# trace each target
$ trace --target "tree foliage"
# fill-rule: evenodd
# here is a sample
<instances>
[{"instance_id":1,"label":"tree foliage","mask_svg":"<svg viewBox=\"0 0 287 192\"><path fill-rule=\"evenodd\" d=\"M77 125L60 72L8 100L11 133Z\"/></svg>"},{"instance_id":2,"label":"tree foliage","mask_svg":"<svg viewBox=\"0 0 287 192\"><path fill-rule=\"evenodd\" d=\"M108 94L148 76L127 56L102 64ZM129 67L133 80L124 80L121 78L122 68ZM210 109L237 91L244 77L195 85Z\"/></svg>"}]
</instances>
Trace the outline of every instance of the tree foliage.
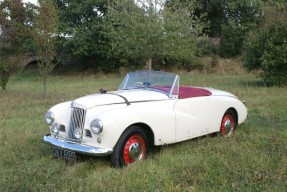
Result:
<instances>
[{"instance_id":1,"label":"tree foliage","mask_svg":"<svg viewBox=\"0 0 287 192\"><path fill-rule=\"evenodd\" d=\"M47 0L40 0L39 2L38 13L35 17L34 29L33 34L33 38L35 43L37 58L38 56L38 67L40 75L43 77L44 91L44 97L46 97L46 91L47 85L46 87L47 78L55 66L53 62L54 58L56 55L56 49L55 45L57 32L57 11L53 1Z\"/></svg>"},{"instance_id":2,"label":"tree foliage","mask_svg":"<svg viewBox=\"0 0 287 192\"><path fill-rule=\"evenodd\" d=\"M287 24L286 20L282 20L275 23L273 23L268 26L257 35L253 40L248 43L245 55L246 59L245 65L249 70L256 69L262 70L260 76L264 82L268 85L276 85L280 86L287 85L287 49L286 45L287 41Z\"/></svg>"},{"instance_id":3,"label":"tree foliage","mask_svg":"<svg viewBox=\"0 0 287 192\"><path fill-rule=\"evenodd\" d=\"M262 4L262 0L204 0L202 1L196 1L194 15L200 17L200 22L205 24L204 32L208 34L209 37L219 38L220 40L219 52L221 56L226 57L233 57L241 54L244 39L248 31L254 29L259 24L263 17ZM177 4L177 1L172 0L168 0L168 4ZM181 0L187 2L187 0Z\"/></svg>"},{"instance_id":4,"label":"tree foliage","mask_svg":"<svg viewBox=\"0 0 287 192\"><path fill-rule=\"evenodd\" d=\"M140 58L147 62L150 70L151 68L152 59L166 59L181 60L187 62L191 62L195 57L195 46L197 34L202 34L202 28L196 17L192 14L193 10L192 6L194 2L186 3L177 2L176 6L164 7L164 3L156 0L156 4L152 0L146 1L121 0L119 1L115 1L109 5L108 10L107 17L105 21L105 30L111 43L111 53L115 56L126 58Z\"/></svg>"},{"instance_id":5,"label":"tree foliage","mask_svg":"<svg viewBox=\"0 0 287 192\"><path fill-rule=\"evenodd\" d=\"M282 11L287 11L287 1L285 0L262 0L265 4L269 5L274 6L278 9Z\"/></svg>"},{"instance_id":6,"label":"tree foliage","mask_svg":"<svg viewBox=\"0 0 287 192\"><path fill-rule=\"evenodd\" d=\"M94 69L98 69L106 71L113 71L117 69L114 63L113 58L108 58L109 46L108 39L104 36L103 31L103 21L107 11L107 6L109 1L105 0L55 0L58 8L59 14L59 32L62 36L61 41L58 41L58 46L61 51L61 56L65 59L69 58L74 57L81 61L80 69L84 69L88 67Z\"/></svg>"},{"instance_id":7,"label":"tree foliage","mask_svg":"<svg viewBox=\"0 0 287 192\"><path fill-rule=\"evenodd\" d=\"M226 25L222 26L222 33L220 41L220 56L228 58L240 55L242 51L242 48L244 44L245 36L246 32L246 28L237 25L233 22L230 22Z\"/></svg>"},{"instance_id":8,"label":"tree foliage","mask_svg":"<svg viewBox=\"0 0 287 192\"><path fill-rule=\"evenodd\" d=\"M6 90L6 86L9 80L10 76L20 68L21 57L25 51L23 48L26 39L29 33L28 29L25 24L26 20L26 14L25 9L21 0L5 0L0 2L0 85L5 92Z\"/></svg>"},{"instance_id":9,"label":"tree foliage","mask_svg":"<svg viewBox=\"0 0 287 192\"><path fill-rule=\"evenodd\" d=\"M230 22L235 24L238 26L252 27L258 23L262 17L262 0L214 0L210 1L210 0L197 1L197 6L195 14L198 15L203 15L202 22L209 23L209 28L205 29L208 33L209 36L214 37L220 37L222 33L223 26L229 26Z\"/></svg>"},{"instance_id":10,"label":"tree foliage","mask_svg":"<svg viewBox=\"0 0 287 192\"><path fill-rule=\"evenodd\" d=\"M106 41L101 33L102 29L102 22L103 18L106 13L106 6L109 1L103 0L81 0L83 1L75 0L57 0L57 4L59 12L59 31L65 36L71 37L68 41L64 41L64 48L68 48L70 52L74 55L89 56L99 56L103 54L107 51L105 44Z\"/></svg>"}]
</instances>

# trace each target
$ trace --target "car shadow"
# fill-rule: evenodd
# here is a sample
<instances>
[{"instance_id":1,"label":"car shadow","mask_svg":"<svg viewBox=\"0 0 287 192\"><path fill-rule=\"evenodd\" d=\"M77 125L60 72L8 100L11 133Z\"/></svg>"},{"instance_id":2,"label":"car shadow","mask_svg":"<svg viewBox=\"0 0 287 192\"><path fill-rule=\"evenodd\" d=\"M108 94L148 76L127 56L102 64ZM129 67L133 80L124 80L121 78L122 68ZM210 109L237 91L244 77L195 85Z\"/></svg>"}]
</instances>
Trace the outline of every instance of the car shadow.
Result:
<instances>
[{"instance_id":1,"label":"car shadow","mask_svg":"<svg viewBox=\"0 0 287 192\"><path fill-rule=\"evenodd\" d=\"M80 154L77 154L76 160L72 160L57 158L59 157L55 157L53 158L61 160L64 162L68 165L76 165L80 163L87 163L91 165L92 166L99 167L97 166L104 167L112 167L111 162L110 164L111 158L111 156L110 155L106 156L92 156ZM217 137L216 134L209 134L211 135L206 135L199 137L180 142L176 143L163 145L159 146L152 146L149 148L148 155L147 159L156 157L157 156L165 150L170 150L174 148L176 148L181 145L186 144L189 142L193 142L195 143L202 140L206 138L210 138Z\"/></svg>"},{"instance_id":2,"label":"car shadow","mask_svg":"<svg viewBox=\"0 0 287 192\"><path fill-rule=\"evenodd\" d=\"M149 157L153 155L153 154L155 155L167 149L171 149L176 148L181 145L185 144L189 142L193 142L195 143L207 138L212 138L221 137L217 134L219 133L211 133L213 134L205 135L198 137L183 141L175 143L162 145L160 146L154 146L150 147L149 152Z\"/></svg>"}]
</instances>

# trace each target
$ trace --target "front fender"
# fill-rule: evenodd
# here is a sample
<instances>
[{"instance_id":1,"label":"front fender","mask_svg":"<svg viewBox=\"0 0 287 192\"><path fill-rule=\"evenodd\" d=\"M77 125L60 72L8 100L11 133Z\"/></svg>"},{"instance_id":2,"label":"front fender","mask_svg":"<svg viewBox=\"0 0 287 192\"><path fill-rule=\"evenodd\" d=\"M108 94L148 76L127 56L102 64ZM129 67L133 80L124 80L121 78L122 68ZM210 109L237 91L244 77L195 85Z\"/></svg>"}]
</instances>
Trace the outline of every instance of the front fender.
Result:
<instances>
[{"instance_id":1,"label":"front fender","mask_svg":"<svg viewBox=\"0 0 287 192\"><path fill-rule=\"evenodd\" d=\"M106 111L98 115L97 118L101 119L103 123L104 127L103 132L97 136L102 140L102 145L106 147L114 147L123 132L130 126L137 123L144 123L150 127L154 134L154 139L155 145L160 145L175 142L175 115L173 109L175 101L171 99L171 101L143 102L145 103L134 103L128 106L123 107L112 110Z\"/></svg>"}]
</instances>

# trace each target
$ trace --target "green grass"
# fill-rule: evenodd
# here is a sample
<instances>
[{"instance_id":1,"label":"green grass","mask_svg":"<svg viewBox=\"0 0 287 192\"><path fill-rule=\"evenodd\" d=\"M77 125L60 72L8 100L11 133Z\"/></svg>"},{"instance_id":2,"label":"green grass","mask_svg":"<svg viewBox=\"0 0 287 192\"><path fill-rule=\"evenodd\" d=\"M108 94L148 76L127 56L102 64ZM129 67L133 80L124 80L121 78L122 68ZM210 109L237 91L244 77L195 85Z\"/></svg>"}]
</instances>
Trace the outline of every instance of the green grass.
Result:
<instances>
[{"instance_id":1,"label":"green grass","mask_svg":"<svg viewBox=\"0 0 287 192\"><path fill-rule=\"evenodd\" d=\"M262 83L251 74L246 74L239 76L231 74L220 75L214 74L182 73L180 84L211 87L225 90L233 93L246 102L249 110L249 116L246 122L238 127L235 135L231 138L213 137L204 137L172 145L152 148L147 160L136 163L122 169L112 168L109 163L109 157L98 158L82 156L74 163L51 157L50 147L41 141L42 136L49 131L43 120L43 116L50 107L58 103L96 92L101 88L112 90L117 88L122 78L115 75L87 76L80 75L76 76L51 76L48 81L48 99L42 99L42 79L37 76L14 76L8 84L8 94L0 93L0 191L137 191L287 191L287 88L265 88Z\"/></svg>"}]
</instances>

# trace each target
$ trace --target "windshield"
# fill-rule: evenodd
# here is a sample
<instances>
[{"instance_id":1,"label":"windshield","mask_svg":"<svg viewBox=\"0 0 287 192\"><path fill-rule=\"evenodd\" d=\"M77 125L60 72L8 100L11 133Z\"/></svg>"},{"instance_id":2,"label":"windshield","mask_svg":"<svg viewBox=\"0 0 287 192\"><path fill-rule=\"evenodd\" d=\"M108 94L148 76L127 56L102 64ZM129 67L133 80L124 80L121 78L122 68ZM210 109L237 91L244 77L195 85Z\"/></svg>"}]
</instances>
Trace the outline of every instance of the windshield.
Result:
<instances>
[{"instance_id":1,"label":"windshield","mask_svg":"<svg viewBox=\"0 0 287 192\"><path fill-rule=\"evenodd\" d=\"M170 97L177 97L178 95L179 83L179 76L175 74L165 72L153 71L141 71L137 72L134 72L128 73L122 82L119 88L119 90L141 89L146 89L161 92L169 96Z\"/></svg>"}]
</instances>

